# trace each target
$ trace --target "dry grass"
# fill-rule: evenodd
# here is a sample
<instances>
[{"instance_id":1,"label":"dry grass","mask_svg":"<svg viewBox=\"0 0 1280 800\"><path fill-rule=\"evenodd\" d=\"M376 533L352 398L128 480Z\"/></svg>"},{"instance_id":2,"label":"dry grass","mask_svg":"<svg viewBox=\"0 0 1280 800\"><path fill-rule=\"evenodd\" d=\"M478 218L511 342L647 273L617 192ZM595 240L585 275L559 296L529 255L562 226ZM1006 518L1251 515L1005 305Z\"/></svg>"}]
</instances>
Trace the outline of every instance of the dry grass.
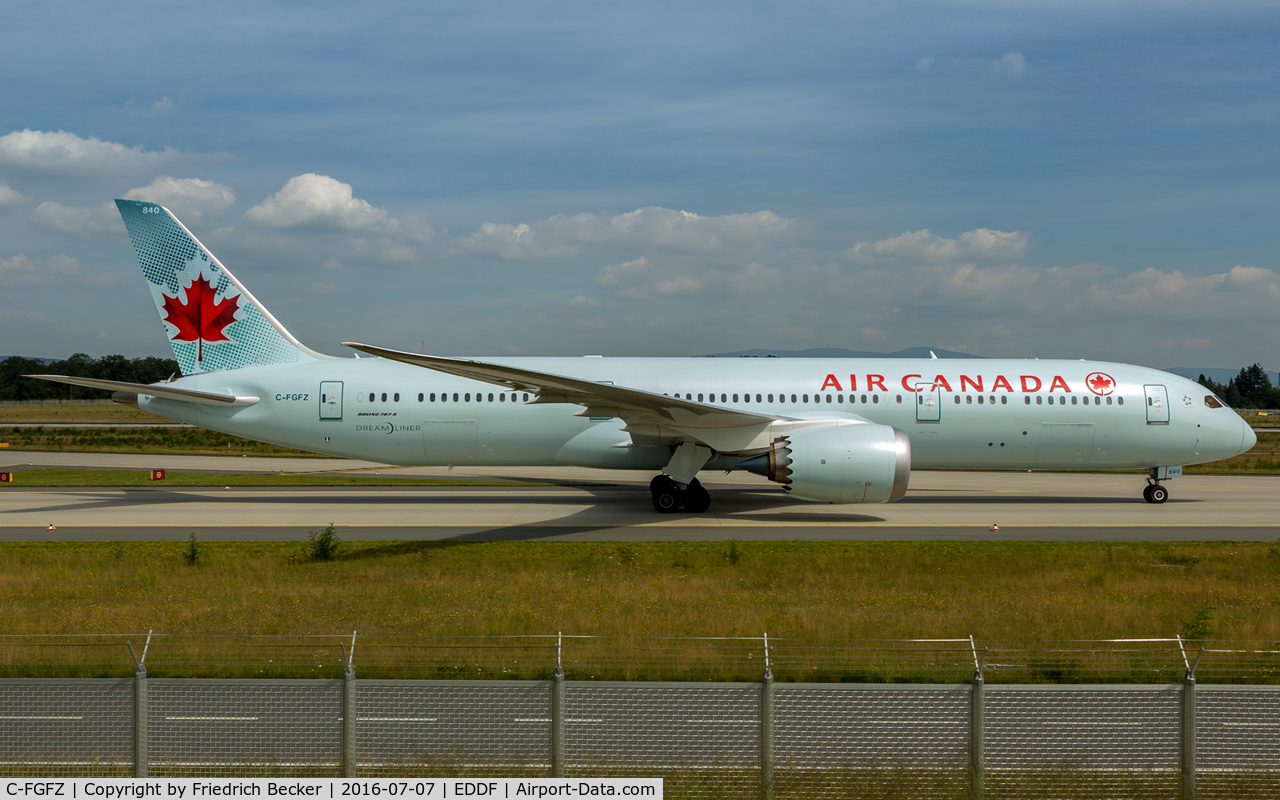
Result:
<instances>
[{"instance_id":1,"label":"dry grass","mask_svg":"<svg viewBox=\"0 0 1280 800\"><path fill-rule=\"evenodd\" d=\"M275 456L332 458L324 455L268 444L199 428L132 428L126 427L93 429L77 428L25 428L0 426L0 439L10 451L61 451L94 452L158 453Z\"/></svg>"},{"instance_id":2,"label":"dry grass","mask_svg":"<svg viewBox=\"0 0 1280 800\"><path fill-rule=\"evenodd\" d=\"M119 403L99 404L50 404L13 405L0 405L0 425L7 423L166 423L170 420Z\"/></svg>"},{"instance_id":3,"label":"dry grass","mask_svg":"<svg viewBox=\"0 0 1280 800\"><path fill-rule=\"evenodd\" d=\"M518 482L512 481L398 477L394 474L376 476L368 471L355 474L348 472L320 472L276 474L252 473L215 473L166 471L166 478L159 481L150 480L150 471L31 468L13 472L13 482L0 485L0 494L10 488L45 487L187 487L246 486L263 487L312 486L533 486L567 485L559 482Z\"/></svg>"},{"instance_id":4,"label":"dry grass","mask_svg":"<svg viewBox=\"0 0 1280 800\"><path fill-rule=\"evenodd\" d=\"M900 661L853 658L846 667L821 648L840 650L845 639L961 638L969 634L998 647L1026 641L1170 636L1195 623L1213 640L1280 641L1280 547L1263 543L1150 544L960 543L735 543L737 564L725 543L343 543L335 561L305 562L300 543L201 543L201 558L193 567L183 560L184 543L12 543L0 545L0 600L5 634L64 634L155 630L171 634L342 634L359 629L362 637L575 634L624 637L689 636L795 637L799 643L777 645L779 664L819 670L799 677L829 679L905 679ZM651 677L679 661L703 657L688 645L683 654L662 653L650 659L655 670L626 671L600 644L579 662L590 678L604 676L589 665L601 664L616 677ZM1071 655L1023 669L1047 680L1081 680L1090 667ZM687 677L759 676L748 647L719 656L734 663ZM518 674L534 678L548 662L543 642L537 670ZM587 654L585 645L570 643L567 653ZM1022 658L1010 650L991 661Z\"/></svg>"}]
</instances>

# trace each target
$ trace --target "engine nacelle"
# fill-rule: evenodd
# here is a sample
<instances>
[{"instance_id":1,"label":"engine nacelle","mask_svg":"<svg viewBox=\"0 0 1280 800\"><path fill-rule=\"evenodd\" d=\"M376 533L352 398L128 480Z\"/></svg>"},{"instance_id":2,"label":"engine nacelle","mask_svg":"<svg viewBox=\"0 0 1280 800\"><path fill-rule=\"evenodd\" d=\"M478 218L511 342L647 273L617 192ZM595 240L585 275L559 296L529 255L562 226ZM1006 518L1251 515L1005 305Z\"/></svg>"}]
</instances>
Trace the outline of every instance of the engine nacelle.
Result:
<instances>
[{"instance_id":1,"label":"engine nacelle","mask_svg":"<svg viewBox=\"0 0 1280 800\"><path fill-rule=\"evenodd\" d=\"M804 428L789 433L776 442L769 453L741 462L737 466L783 484L792 495L800 499L839 504L892 502L904 496L909 482L911 457L909 436L901 430L884 425L840 421L835 424Z\"/></svg>"}]
</instances>

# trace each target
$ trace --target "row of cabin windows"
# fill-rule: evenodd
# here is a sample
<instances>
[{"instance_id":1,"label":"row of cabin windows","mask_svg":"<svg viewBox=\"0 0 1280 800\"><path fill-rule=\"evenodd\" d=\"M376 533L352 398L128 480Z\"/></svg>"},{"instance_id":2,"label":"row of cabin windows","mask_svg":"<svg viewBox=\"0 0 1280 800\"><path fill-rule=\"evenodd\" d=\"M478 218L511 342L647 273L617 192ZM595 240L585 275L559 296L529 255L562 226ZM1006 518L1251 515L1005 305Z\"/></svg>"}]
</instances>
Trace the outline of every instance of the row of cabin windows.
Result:
<instances>
[{"instance_id":1,"label":"row of cabin windows","mask_svg":"<svg viewBox=\"0 0 1280 800\"><path fill-rule=\"evenodd\" d=\"M1068 396L1057 396L1056 402L1060 405L1066 405L1068 401ZM1070 405L1077 405L1079 400L1078 396L1070 395ZM1103 398L1094 395L1093 400L1093 405L1101 405ZM1034 402L1038 405L1043 404L1044 400L1042 396L1037 395ZM1052 406L1055 402L1055 396L1049 394L1048 399L1048 404ZM1110 396L1106 396L1105 401L1106 405L1113 405L1113 398ZM1024 396L1024 404L1030 405L1032 401L1031 396ZM1123 397L1115 397L1117 405L1124 405ZM1089 397L1083 397L1083 405L1089 405ZM955 402L959 402L958 396Z\"/></svg>"},{"instance_id":2,"label":"row of cabin windows","mask_svg":"<svg viewBox=\"0 0 1280 800\"><path fill-rule=\"evenodd\" d=\"M371 392L366 396L369 403L388 402L400 402L400 393ZM875 394L848 395L848 403L880 404L880 396ZM1080 398L1076 395L1063 395L1056 398L1057 404L1066 405L1070 396L1070 405L1078 405ZM775 394L754 394L754 403L774 403ZM452 393L452 402L472 402L472 393ZM790 394L790 403L810 403L810 394ZM825 394L825 403L845 403L845 394ZM512 392L509 396L509 402L529 402L529 394ZM437 402L437 393L418 393L418 402ZM996 395L977 395L978 405L996 403ZM698 402L716 402L716 394L709 394L709 400L704 400L704 393L695 395ZM508 393L497 393L496 402L508 402ZM438 402L449 402L451 396L447 393L440 393ZM816 394L812 396L812 403L824 403L823 395ZM753 403L752 394L743 394L741 403ZM486 402L484 393L475 393L475 402ZM719 403L729 403L729 394L721 393ZM974 404L974 395L964 395L965 404ZM1035 395L1035 403L1040 406L1046 400L1043 396ZM1101 405L1103 397L1093 396L1093 405ZM927 395L923 393L917 395L918 403L923 404ZM787 402L787 395L780 393L777 397L778 402ZM1008 404L1008 395L1000 395L1000 404ZM1031 395L1024 395L1024 403L1030 405L1033 401ZM495 402L495 394L491 392L487 396L487 402ZM365 393L358 393L357 402L365 402ZM899 394L895 396L896 404L902 404L903 396ZM1054 405L1056 396L1048 395L1048 404ZM740 395L736 393L732 395L732 402L738 403ZM954 396L954 404L962 404L961 396ZM685 399L694 400L694 393L685 393ZM1111 405L1113 400L1110 395L1105 398L1106 405ZM1117 404L1123 405L1123 397L1116 397ZM1089 397L1084 397L1084 404L1089 405Z\"/></svg>"},{"instance_id":3,"label":"row of cabin windows","mask_svg":"<svg viewBox=\"0 0 1280 800\"><path fill-rule=\"evenodd\" d=\"M512 392L508 395L506 392L496 394L492 393L487 393L487 402L528 402L530 398L529 393L520 393ZM371 392L367 394L357 393L357 402L380 402L387 402L390 396L390 402L400 402L400 393L381 393ZM428 394L419 392L417 396L418 402L449 402L451 396L447 393L440 393L437 401L437 393ZM460 394L455 392L452 396L452 402L472 402L472 393L464 393ZM475 402L486 402L485 393L475 393Z\"/></svg>"},{"instance_id":4,"label":"row of cabin windows","mask_svg":"<svg viewBox=\"0 0 1280 800\"><path fill-rule=\"evenodd\" d=\"M741 402L748 403L774 403L775 394L754 394L743 394ZM842 394L812 395L812 403L846 403L846 396ZM851 395L847 397L850 404L861 403L877 404L881 402L880 395ZM1056 403L1063 405L1080 405L1080 396L1070 394L1070 402L1067 396L1056 396ZM976 395L976 402L980 405L987 404L996 405L997 395ZM790 403L810 403L810 395L806 394L799 395L790 394ZM717 402L717 395L713 393L709 395L699 392L696 396L698 402ZM974 404L975 395L964 395L963 400L964 404ZM730 395L723 393L719 395L719 403L728 403ZM923 404L930 393L918 393L918 403ZM787 394L778 394L776 402L787 403ZM999 395L999 404L1008 405L1008 395ZM1036 404L1044 404L1045 397L1037 395L1035 400ZM695 393L686 393L683 398L691 401L695 398ZM899 394L894 396L897 404L903 404L903 396ZM954 398L954 405L962 403L962 396L957 394ZM1093 398L1093 405L1100 405L1103 399L1097 396ZM738 403L740 394L731 394L732 402ZM1024 404L1031 404L1032 400L1030 395L1025 395ZM1047 399L1050 405L1055 404L1055 396L1051 395ZM1107 405L1112 405L1112 397L1108 396L1105 400ZM1089 397L1082 400L1085 405L1089 404ZM1123 405L1123 398L1117 398L1118 404ZM681 398L678 392L674 397Z\"/></svg>"},{"instance_id":5,"label":"row of cabin windows","mask_svg":"<svg viewBox=\"0 0 1280 800\"><path fill-rule=\"evenodd\" d=\"M775 394L753 394L741 394L735 393L731 395L724 393L718 395L712 394L696 393L697 402L744 403L775 403ZM812 403L819 404L823 402L830 403L845 403L845 394L827 395L813 394ZM858 402L878 404L882 401L879 395L848 395L848 403L853 404ZM790 403L811 403L809 394L790 394ZM782 403L788 402L786 394L777 394L777 402ZM695 400L695 393L684 393L683 398L687 400ZM903 402L903 395L896 395L896 401L899 405ZM675 397L680 400L681 394L676 392Z\"/></svg>"}]
</instances>

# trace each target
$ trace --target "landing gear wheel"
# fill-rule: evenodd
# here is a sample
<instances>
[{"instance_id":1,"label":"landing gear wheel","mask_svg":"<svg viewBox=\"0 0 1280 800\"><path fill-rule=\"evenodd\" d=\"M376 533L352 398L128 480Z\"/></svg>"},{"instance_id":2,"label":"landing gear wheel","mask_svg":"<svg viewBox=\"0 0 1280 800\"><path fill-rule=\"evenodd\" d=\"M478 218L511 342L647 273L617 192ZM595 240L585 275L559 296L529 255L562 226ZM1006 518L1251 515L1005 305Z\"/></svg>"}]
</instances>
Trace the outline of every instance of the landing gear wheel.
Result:
<instances>
[{"instance_id":1,"label":"landing gear wheel","mask_svg":"<svg viewBox=\"0 0 1280 800\"><path fill-rule=\"evenodd\" d=\"M695 478L690 484L684 494L684 507L687 512L697 514L705 513L709 508L711 503L711 499L706 489Z\"/></svg>"},{"instance_id":2,"label":"landing gear wheel","mask_svg":"<svg viewBox=\"0 0 1280 800\"><path fill-rule=\"evenodd\" d=\"M651 480L650 487L651 494L664 490L678 491L678 484L672 478L665 474L660 473Z\"/></svg>"},{"instance_id":3,"label":"landing gear wheel","mask_svg":"<svg viewBox=\"0 0 1280 800\"><path fill-rule=\"evenodd\" d=\"M1151 485L1144 493L1144 497L1148 502L1156 504L1163 504L1168 498L1168 490L1164 487L1160 485Z\"/></svg>"},{"instance_id":4,"label":"landing gear wheel","mask_svg":"<svg viewBox=\"0 0 1280 800\"><path fill-rule=\"evenodd\" d=\"M677 490L661 490L652 494L652 503L655 510L660 513L674 513L678 508L680 504L680 495Z\"/></svg>"},{"instance_id":5,"label":"landing gear wheel","mask_svg":"<svg viewBox=\"0 0 1280 800\"><path fill-rule=\"evenodd\" d=\"M1151 496L1151 491L1154 486L1150 485L1145 486L1142 493L1143 498L1146 502L1150 503L1154 502Z\"/></svg>"},{"instance_id":6,"label":"landing gear wheel","mask_svg":"<svg viewBox=\"0 0 1280 800\"><path fill-rule=\"evenodd\" d=\"M651 481L650 488L653 507L658 513L674 513L682 503L682 494L676 481L664 474L660 474Z\"/></svg>"}]
</instances>

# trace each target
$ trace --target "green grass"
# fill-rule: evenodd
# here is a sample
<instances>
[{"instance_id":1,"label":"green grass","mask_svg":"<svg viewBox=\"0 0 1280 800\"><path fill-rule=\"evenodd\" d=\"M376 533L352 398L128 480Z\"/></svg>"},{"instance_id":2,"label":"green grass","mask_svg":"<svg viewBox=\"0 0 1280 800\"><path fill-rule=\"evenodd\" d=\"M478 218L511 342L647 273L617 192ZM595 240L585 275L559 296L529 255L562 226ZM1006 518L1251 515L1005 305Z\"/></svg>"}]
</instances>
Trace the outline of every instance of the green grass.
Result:
<instances>
[{"instance_id":1,"label":"green grass","mask_svg":"<svg viewBox=\"0 0 1280 800\"><path fill-rule=\"evenodd\" d=\"M34 468L15 472L13 482L0 485L0 495L8 488L57 487L122 487L149 486L158 488L179 487L250 486L254 487L323 486L531 486L576 485L553 482L524 482L435 478L398 477L394 474L376 476L369 472L357 474L341 472L274 474L234 474L167 471L164 480L150 481L150 472L122 470L105 470Z\"/></svg>"},{"instance_id":2,"label":"green grass","mask_svg":"<svg viewBox=\"0 0 1280 800\"><path fill-rule=\"evenodd\" d=\"M89 429L79 428L24 428L0 426L0 443L6 443L9 450L157 453L280 456L330 458L319 454L249 440L200 428L130 428L126 427Z\"/></svg>"},{"instance_id":3,"label":"green grass","mask_svg":"<svg viewBox=\"0 0 1280 800\"><path fill-rule=\"evenodd\" d=\"M762 666L761 634L769 632L778 680L963 682L972 670L966 645L888 645L860 640L975 637L988 647L989 681L1179 681L1183 670L1175 648L1133 645L1086 652L1086 645L1024 647L1026 642L1171 636L1192 626L1215 647L1249 640L1253 649L1280 649L1280 545L1264 543L804 542L693 543L463 542L342 542L335 559L308 561L302 536L295 542L201 542L195 565L183 557L190 544L186 535L173 542L0 543L0 601L7 635L157 632L178 637L156 641L150 661L156 676L340 677L339 639L358 629L357 665L363 677L546 678L554 665L551 639L480 640L457 637L575 634L618 638L565 641L565 665L571 679L757 680ZM129 675L133 666L122 643L45 649L0 636L0 675ZM1203 681L1280 682L1280 659L1273 655L1236 656L1208 653L1199 667ZM731 643L638 637L752 637ZM264 634L285 638L257 642L244 637ZM325 633L323 642L297 637Z\"/></svg>"}]
</instances>

